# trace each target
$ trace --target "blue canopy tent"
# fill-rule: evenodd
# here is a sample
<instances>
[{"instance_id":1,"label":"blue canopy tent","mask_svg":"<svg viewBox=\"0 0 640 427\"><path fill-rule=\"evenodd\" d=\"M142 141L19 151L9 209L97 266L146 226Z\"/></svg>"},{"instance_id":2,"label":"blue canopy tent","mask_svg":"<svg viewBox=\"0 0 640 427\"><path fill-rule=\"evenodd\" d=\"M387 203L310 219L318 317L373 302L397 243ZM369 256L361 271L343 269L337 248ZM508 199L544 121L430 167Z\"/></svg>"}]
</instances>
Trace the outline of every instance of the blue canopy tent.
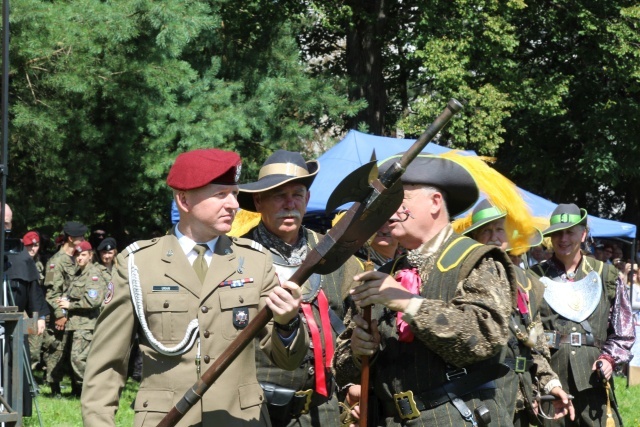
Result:
<instances>
[{"instance_id":1,"label":"blue canopy tent","mask_svg":"<svg viewBox=\"0 0 640 427\"><path fill-rule=\"evenodd\" d=\"M406 151L416 140L390 138L371 135L351 130L345 138L318 158L320 170L310 189L311 195L307 210L307 216L321 215L325 213L326 203L332 192L349 173L369 161L374 150L378 160L382 160L395 154ZM616 237L634 240L636 235L636 225L601 218L589 215L589 223L592 237ZM524 190L520 190L533 215L539 217L549 217L557 204ZM423 153L438 154L449 151L451 149L430 143L423 149ZM472 151L465 151L470 155L477 155ZM348 204L341 208L348 208Z\"/></svg>"}]
</instances>

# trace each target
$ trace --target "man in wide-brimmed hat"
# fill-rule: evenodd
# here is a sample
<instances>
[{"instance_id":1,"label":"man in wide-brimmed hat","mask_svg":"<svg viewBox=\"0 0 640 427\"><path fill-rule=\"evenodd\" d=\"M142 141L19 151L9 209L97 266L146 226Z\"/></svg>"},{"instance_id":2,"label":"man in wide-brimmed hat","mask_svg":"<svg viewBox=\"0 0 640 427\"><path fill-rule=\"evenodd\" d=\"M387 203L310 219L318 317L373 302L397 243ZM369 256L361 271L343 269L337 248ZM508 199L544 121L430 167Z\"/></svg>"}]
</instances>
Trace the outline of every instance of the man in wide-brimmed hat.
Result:
<instances>
[{"instance_id":1,"label":"man in wide-brimmed hat","mask_svg":"<svg viewBox=\"0 0 640 427\"><path fill-rule=\"evenodd\" d=\"M551 352L551 365L558 374L564 390L574 396L573 403L576 409L576 421L571 422L565 418L564 425L604 425L608 419L614 419L617 426L621 422L614 406L608 404L608 393L603 384L598 367L600 361L606 381L610 379L615 367L627 363L631 358L630 350L635 338L629 301L623 285L617 278L616 268L583 254L581 247L587 236L587 212L574 204L559 204L551 215L549 227L542 233L551 238L554 254L552 258L532 267L532 271L540 276L545 286L544 301L540 309L548 345Z\"/></svg>"},{"instance_id":2,"label":"man in wide-brimmed hat","mask_svg":"<svg viewBox=\"0 0 640 427\"><path fill-rule=\"evenodd\" d=\"M402 178L404 193L403 203L389 220L391 233L408 252L378 270L357 275L356 279L366 282L352 290L351 296L357 307L372 305L372 321L369 326L360 315L355 315L346 332L339 337L334 365L339 383L360 382L360 357L365 356L372 358L371 375L373 386L370 407L378 407L383 417L376 425L392 426L409 425L458 426L466 423L487 421L482 414L489 410L492 425L510 425L513 416L507 413L502 394L496 390L495 380L507 373L508 367L499 364L501 349L507 342L509 317L515 296L515 289L510 282L511 264L504 252L455 233L449 219L471 208L479 196L477 185L469 172L455 161L438 156L420 155L408 166ZM399 158L398 154L382 163L381 172Z\"/></svg>"},{"instance_id":3,"label":"man in wide-brimmed hat","mask_svg":"<svg viewBox=\"0 0 640 427\"><path fill-rule=\"evenodd\" d=\"M574 416L572 404L563 390L557 375L550 366L550 353L545 341L539 311L539 307L544 291L544 285L533 275L514 264L517 292L517 301L511 313L509 344L504 348L505 356L503 362L509 366L509 373L498 381L507 402L509 413L513 415L514 426L527 426L538 423L533 412L539 408L533 394L551 394L560 398L554 402L555 417L560 418L566 415ZM496 246L506 251L510 250L507 228L505 224L508 213L493 205L489 199L484 199L474 208L471 218L471 224L461 233L471 237L483 244ZM538 244L543 237L536 231L534 244Z\"/></svg>"},{"instance_id":4,"label":"man in wide-brimmed hat","mask_svg":"<svg viewBox=\"0 0 640 427\"><path fill-rule=\"evenodd\" d=\"M264 389L273 426L339 426L339 410L334 379L330 369L336 335L343 331L344 299L355 284L353 276L362 270L361 264L352 256L342 267L330 274L321 276L314 274L303 286L303 296L302 311L311 336L312 347L304 365L295 371L288 372L276 367L261 354L257 352L258 376ZM321 236L303 226L302 222L310 196L309 189L319 170L318 161L305 161L299 153L282 150L277 150L262 164L257 181L240 186L239 204L242 209L260 213L260 222L244 236L261 244L270 251L277 272L281 280L286 280L306 258L308 252L317 245Z\"/></svg>"}]
</instances>

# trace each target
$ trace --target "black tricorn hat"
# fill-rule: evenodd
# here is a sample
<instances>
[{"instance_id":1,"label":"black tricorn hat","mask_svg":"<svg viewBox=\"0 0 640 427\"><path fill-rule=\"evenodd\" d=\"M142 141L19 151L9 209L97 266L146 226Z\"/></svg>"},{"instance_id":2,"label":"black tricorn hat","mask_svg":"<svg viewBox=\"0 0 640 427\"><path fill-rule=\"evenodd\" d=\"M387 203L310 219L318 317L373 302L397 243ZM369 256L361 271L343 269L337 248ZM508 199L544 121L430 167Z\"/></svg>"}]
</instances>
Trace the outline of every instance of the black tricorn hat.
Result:
<instances>
[{"instance_id":1,"label":"black tricorn hat","mask_svg":"<svg viewBox=\"0 0 640 427\"><path fill-rule=\"evenodd\" d=\"M262 192L276 188L284 184L293 182L303 184L309 189L319 170L319 166L318 162L314 160L306 162L300 153L283 150L276 150L264 163L259 172L258 180L254 182L240 185L240 191L238 197L238 201L241 208L255 213L256 209L253 200L253 194Z\"/></svg>"},{"instance_id":2,"label":"black tricorn hat","mask_svg":"<svg viewBox=\"0 0 640 427\"><path fill-rule=\"evenodd\" d=\"M477 204L473 211L471 221L472 219L472 224L465 230L460 233L465 235L475 230L484 225L501 218L506 217L507 213L502 211L491 203L488 199L484 199L479 203Z\"/></svg>"},{"instance_id":3,"label":"black tricorn hat","mask_svg":"<svg viewBox=\"0 0 640 427\"><path fill-rule=\"evenodd\" d=\"M402 184L428 185L433 186L444 192L445 199L450 218L469 210L479 198L479 192L478 187L472 175L462 166L453 160L435 155L419 154L409 165L401 178ZM402 152L382 161L379 170L382 175L391 165L402 157Z\"/></svg>"},{"instance_id":4,"label":"black tricorn hat","mask_svg":"<svg viewBox=\"0 0 640 427\"><path fill-rule=\"evenodd\" d=\"M576 225L587 225L587 210L579 208L574 204L559 204L552 213L550 219L550 226L542 232L544 236L548 235L554 232L570 228Z\"/></svg>"}]
</instances>

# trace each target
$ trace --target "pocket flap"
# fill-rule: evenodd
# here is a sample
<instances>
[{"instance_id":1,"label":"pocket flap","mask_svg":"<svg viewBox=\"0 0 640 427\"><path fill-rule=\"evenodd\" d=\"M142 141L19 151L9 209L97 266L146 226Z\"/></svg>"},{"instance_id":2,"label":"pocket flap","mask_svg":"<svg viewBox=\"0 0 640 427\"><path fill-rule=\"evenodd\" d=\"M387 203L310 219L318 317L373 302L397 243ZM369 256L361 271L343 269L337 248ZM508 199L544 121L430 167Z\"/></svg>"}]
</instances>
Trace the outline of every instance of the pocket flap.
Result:
<instances>
[{"instance_id":1,"label":"pocket flap","mask_svg":"<svg viewBox=\"0 0 640 427\"><path fill-rule=\"evenodd\" d=\"M145 297L146 308L148 312L188 312L187 294L171 293L172 294L164 293L148 293Z\"/></svg>"},{"instance_id":2,"label":"pocket flap","mask_svg":"<svg viewBox=\"0 0 640 427\"><path fill-rule=\"evenodd\" d=\"M162 412L167 413L174 407L173 400L174 392L169 390L152 390L140 389L136 395L134 409L137 412Z\"/></svg>"},{"instance_id":3,"label":"pocket flap","mask_svg":"<svg viewBox=\"0 0 640 427\"><path fill-rule=\"evenodd\" d=\"M245 409L254 406L262 404L264 399L263 396L263 391L258 383L254 383L250 384L240 385L238 389L240 405L241 409Z\"/></svg>"},{"instance_id":4,"label":"pocket flap","mask_svg":"<svg viewBox=\"0 0 640 427\"><path fill-rule=\"evenodd\" d=\"M235 307L254 306L259 304L260 297L256 288L246 288L241 288L226 290L220 292L220 304L222 310L230 309Z\"/></svg>"}]
</instances>

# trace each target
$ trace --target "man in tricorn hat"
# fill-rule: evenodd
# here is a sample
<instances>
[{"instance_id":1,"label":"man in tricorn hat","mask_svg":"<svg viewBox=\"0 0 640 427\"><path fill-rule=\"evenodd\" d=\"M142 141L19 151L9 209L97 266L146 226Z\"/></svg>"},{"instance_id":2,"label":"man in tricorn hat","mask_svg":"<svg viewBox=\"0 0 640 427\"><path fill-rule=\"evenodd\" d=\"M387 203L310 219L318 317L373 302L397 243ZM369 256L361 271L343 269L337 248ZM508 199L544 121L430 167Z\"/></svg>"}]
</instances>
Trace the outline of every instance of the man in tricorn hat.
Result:
<instances>
[{"instance_id":1,"label":"man in tricorn hat","mask_svg":"<svg viewBox=\"0 0 640 427\"><path fill-rule=\"evenodd\" d=\"M539 307L544 291L544 286L533 274L529 274L514 264L517 292L517 302L511 313L510 331L508 345L504 347L505 357L502 362L509 366L509 373L498 381L506 400L509 413L513 415L514 425L527 427L531 424L537 424L534 412L540 414L538 404L534 398L534 394L551 394L558 398L554 403L555 412L554 417L560 418L566 415L574 417L572 405L562 388L557 375L549 365L550 353L545 341L539 312ZM505 251L510 250L506 221L507 213L491 203L488 199L484 199L474 208L471 218L471 224L461 233L471 237L483 244L496 246ZM536 228L534 233L536 240L531 244L536 245L543 239Z\"/></svg>"},{"instance_id":2,"label":"man in tricorn hat","mask_svg":"<svg viewBox=\"0 0 640 427\"><path fill-rule=\"evenodd\" d=\"M511 425L511 415L507 413L502 393L496 389L495 380L506 374L508 368L499 363L501 349L507 342L509 317L515 296L509 277L512 267L505 253L492 246L486 246L454 232L449 219L467 210L477 201L479 193L476 184L469 172L452 160L436 156L419 155L408 167L402 178L404 197L402 204L389 220L391 233L408 252L376 271L366 272L354 278L366 282L351 291L353 300L359 307L372 306L372 321L370 325L357 313L346 332L339 337L334 365L339 383L360 382L360 359L364 356L372 357L371 368L372 396L368 403L371 409L378 408L382 418L377 425L393 426L406 425L458 426L477 422L485 424L490 415L492 425ZM398 155L384 161L381 171L402 157Z\"/></svg>"},{"instance_id":3,"label":"man in tricorn hat","mask_svg":"<svg viewBox=\"0 0 640 427\"><path fill-rule=\"evenodd\" d=\"M119 394L125 382L129 349L137 332L143 357L143 373L134 408L136 426L155 426L226 349L263 307L268 306L273 313L273 320L260 332L261 348L277 366L288 369L297 369L305 356L308 345L307 334L298 317L301 292L296 284L286 281L280 288L270 257L261 246L247 239L227 237L238 208L237 195L241 161L237 153L215 149L199 149L179 155L168 173L167 184L172 190L180 215L180 220L169 235L129 245L123 252L97 323L86 369L82 401L83 421L86 426L115 426L114 415L118 407ZM263 404L264 396L256 378L254 345L252 341L219 377L207 392L185 415L177 426L270 426Z\"/></svg>"},{"instance_id":4,"label":"man in tricorn hat","mask_svg":"<svg viewBox=\"0 0 640 427\"><path fill-rule=\"evenodd\" d=\"M336 396L335 383L330 367L336 335L343 331L344 300L350 290L356 283L353 279L354 275L362 271L361 264L352 256L345 264L333 273L321 276L314 274L303 286L302 316L308 327L313 346L300 369L290 372L277 368L261 354L257 353L258 377L265 390L271 422L274 427L295 426L339 426L339 408ZM309 189L319 169L317 160L306 162L299 153L277 150L265 162L259 171L259 178L256 182L240 185L239 205L243 209L261 214L260 223L245 235L266 247L271 254L277 272L281 280L286 280L306 258L308 252L317 245L321 236L301 225L310 195Z\"/></svg>"},{"instance_id":5,"label":"man in tricorn hat","mask_svg":"<svg viewBox=\"0 0 640 427\"><path fill-rule=\"evenodd\" d=\"M65 222L62 235L63 242L58 252L50 258L45 269L45 277L44 284L46 292L46 300L49 305L51 314L49 323L43 337L44 352L43 357L47 370L47 381L51 388L51 394L57 397L61 396L60 382L68 368L69 348L65 331L65 326L68 319L66 310L58 306L58 299L62 297L68 289L72 278L78 272L74 257L75 247L85 240L84 236L88 228L82 223L74 221ZM72 393L79 394L80 390L74 385Z\"/></svg>"},{"instance_id":6,"label":"man in tricorn hat","mask_svg":"<svg viewBox=\"0 0 640 427\"><path fill-rule=\"evenodd\" d=\"M574 204L561 204L551 213L550 226L542 233L551 238L554 254L552 258L532 267L532 271L538 275L546 287L543 303L540 310L547 341L551 351L551 367L558 373L564 390L575 396L573 403L576 410L576 422L565 419L553 425L604 425L608 418L614 419L617 426L621 423L614 405L610 405L607 399L609 394L603 385L598 366L600 361L605 380L609 380L616 366L626 363L631 359L630 350L635 338L630 305L624 286L618 279L615 267L584 255L580 249L587 236L587 212Z\"/></svg>"}]
</instances>

